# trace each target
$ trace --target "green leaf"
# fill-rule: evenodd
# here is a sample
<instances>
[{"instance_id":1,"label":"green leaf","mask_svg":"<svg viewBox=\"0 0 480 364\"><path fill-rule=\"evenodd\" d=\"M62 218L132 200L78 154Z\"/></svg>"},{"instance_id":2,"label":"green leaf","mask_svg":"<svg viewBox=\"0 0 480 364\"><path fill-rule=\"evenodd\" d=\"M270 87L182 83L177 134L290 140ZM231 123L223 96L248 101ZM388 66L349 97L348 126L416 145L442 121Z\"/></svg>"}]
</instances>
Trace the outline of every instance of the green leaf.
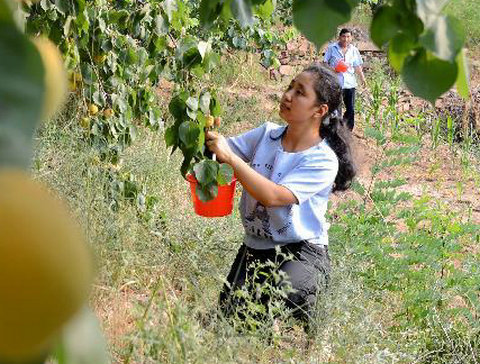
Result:
<instances>
[{"instance_id":1,"label":"green leaf","mask_svg":"<svg viewBox=\"0 0 480 364\"><path fill-rule=\"evenodd\" d=\"M136 140L137 133L136 128L134 125L129 125L128 129L127 140L128 144L130 144Z\"/></svg>"},{"instance_id":2,"label":"green leaf","mask_svg":"<svg viewBox=\"0 0 480 364\"><path fill-rule=\"evenodd\" d=\"M187 92L183 92L173 97L169 104L169 110L170 112L176 120L180 121L185 119L186 115L186 101L188 98L188 94Z\"/></svg>"},{"instance_id":3,"label":"green leaf","mask_svg":"<svg viewBox=\"0 0 480 364\"><path fill-rule=\"evenodd\" d=\"M457 55L463 47L465 40L465 34L461 24L457 19L450 16L438 16L431 21L426 29L425 33L420 38L420 42L423 46L434 54L438 58L445 61L454 61Z\"/></svg>"},{"instance_id":4,"label":"green leaf","mask_svg":"<svg viewBox=\"0 0 480 364\"><path fill-rule=\"evenodd\" d=\"M375 13L371 23L370 32L371 38L378 47L381 47L401 31L402 27L400 23L400 15L395 7L389 6L383 6Z\"/></svg>"},{"instance_id":5,"label":"green leaf","mask_svg":"<svg viewBox=\"0 0 480 364\"><path fill-rule=\"evenodd\" d=\"M267 0L262 4L263 3L254 6L254 10L255 14L259 16L261 19L266 20L270 19L275 9L276 4L276 0Z\"/></svg>"},{"instance_id":6,"label":"green leaf","mask_svg":"<svg viewBox=\"0 0 480 364\"><path fill-rule=\"evenodd\" d=\"M228 23L233 16L231 8L231 4L233 0L224 0L220 15L223 22Z\"/></svg>"},{"instance_id":7,"label":"green leaf","mask_svg":"<svg viewBox=\"0 0 480 364\"><path fill-rule=\"evenodd\" d=\"M399 33L394 37L390 40L388 51L388 57L389 61L392 66L397 72L401 72L405 59L411 52L416 46L416 42L408 35L403 33Z\"/></svg>"},{"instance_id":8,"label":"green leaf","mask_svg":"<svg viewBox=\"0 0 480 364\"><path fill-rule=\"evenodd\" d=\"M112 101L112 106L121 113L125 113L127 111L128 107L128 102L126 99L114 94L111 95Z\"/></svg>"},{"instance_id":9,"label":"green leaf","mask_svg":"<svg viewBox=\"0 0 480 364\"><path fill-rule=\"evenodd\" d=\"M226 185L231 183L233 178L233 173L234 173L233 169L229 164L223 163L221 163L218 172L217 180L218 184L222 185Z\"/></svg>"},{"instance_id":10,"label":"green leaf","mask_svg":"<svg viewBox=\"0 0 480 364\"><path fill-rule=\"evenodd\" d=\"M198 144L198 139L200 132L198 124L191 120L183 122L180 126L178 130L179 138L187 148L195 148Z\"/></svg>"},{"instance_id":11,"label":"green leaf","mask_svg":"<svg viewBox=\"0 0 480 364\"><path fill-rule=\"evenodd\" d=\"M196 152L196 149L186 149L182 150L184 158L180 169L181 171L182 176L185 176L190 170L190 164L192 159Z\"/></svg>"},{"instance_id":12,"label":"green leaf","mask_svg":"<svg viewBox=\"0 0 480 364\"><path fill-rule=\"evenodd\" d=\"M220 116L223 111L220 103L216 95L214 94L213 93L210 102L210 114L215 117Z\"/></svg>"},{"instance_id":13,"label":"green leaf","mask_svg":"<svg viewBox=\"0 0 480 364\"><path fill-rule=\"evenodd\" d=\"M186 102L187 107L191 110L193 111L197 111L198 110L199 102L198 98L194 97L189 97Z\"/></svg>"},{"instance_id":14,"label":"green leaf","mask_svg":"<svg viewBox=\"0 0 480 364\"><path fill-rule=\"evenodd\" d=\"M197 64L190 69L190 72L198 78L202 78L202 77L205 73L206 72L204 68L203 63L201 64Z\"/></svg>"},{"instance_id":15,"label":"green leaf","mask_svg":"<svg viewBox=\"0 0 480 364\"><path fill-rule=\"evenodd\" d=\"M202 57L198 49L198 44L196 40L190 37L184 39L176 51L176 57L183 63L186 68L191 68L197 64L202 62Z\"/></svg>"},{"instance_id":16,"label":"green leaf","mask_svg":"<svg viewBox=\"0 0 480 364\"><path fill-rule=\"evenodd\" d=\"M359 1L337 0L293 0L293 11L294 25L311 41L319 48L330 39L336 37L337 27L342 24L347 23L350 19L353 8Z\"/></svg>"},{"instance_id":17,"label":"green leaf","mask_svg":"<svg viewBox=\"0 0 480 364\"><path fill-rule=\"evenodd\" d=\"M423 49L419 49L416 54L407 58L404 65L402 73L402 77L405 83L412 93L429 101L433 104L437 98L452 87L457 77L458 69L457 64L438 59L434 55Z\"/></svg>"},{"instance_id":18,"label":"green leaf","mask_svg":"<svg viewBox=\"0 0 480 364\"><path fill-rule=\"evenodd\" d=\"M207 54L211 49L211 46L209 42L201 41L199 41L197 47L199 52L203 60Z\"/></svg>"},{"instance_id":19,"label":"green leaf","mask_svg":"<svg viewBox=\"0 0 480 364\"><path fill-rule=\"evenodd\" d=\"M416 11L418 15L425 25L428 26L431 20L437 17L442 11L446 5L450 0L416 0Z\"/></svg>"},{"instance_id":20,"label":"green leaf","mask_svg":"<svg viewBox=\"0 0 480 364\"><path fill-rule=\"evenodd\" d=\"M164 0L163 4L162 4L165 11L167 15L169 20L172 21L174 14L177 10L177 1L175 0Z\"/></svg>"},{"instance_id":21,"label":"green leaf","mask_svg":"<svg viewBox=\"0 0 480 364\"><path fill-rule=\"evenodd\" d=\"M466 100L470 97L470 88L469 84L470 78L469 71L466 54L465 55L465 50L461 50L457 56L456 61L458 68L458 74L457 78L456 83L457 90L462 97Z\"/></svg>"},{"instance_id":22,"label":"green leaf","mask_svg":"<svg viewBox=\"0 0 480 364\"><path fill-rule=\"evenodd\" d=\"M157 35L163 35L168 33L168 26L167 22L161 14L160 14L155 17L155 31Z\"/></svg>"},{"instance_id":23,"label":"green leaf","mask_svg":"<svg viewBox=\"0 0 480 364\"><path fill-rule=\"evenodd\" d=\"M205 72L211 72L220 62L220 56L216 53L212 52L208 52L205 58L202 63L202 66Z\"/></svg>"},{"instance_id":24,"label":"green leaf","mask_svg":"<svg viewBox=\"0 0 480 364\"><path fill-rule=\"evenodd\" d=\"M211 98L211 94L207 91L208 92L204 92L200 97L199 102L200 110L206 115L208 115L210 112L210 106Z\"/></svg>"},{"instance_id":25,"label":"green leaf","mask_svg":"<svg viewBox=\"0 0 480 364\"><path fill-rule=\"evenodd\" d=\"M201 112L200 111L197 115L197 120L199 131L200 132L197 140L198 142L198 150L201 152L205 145L205 129L206 119L205 115Z\"/></svg>"},{"instance_id":26,"label":"green leaf","mask_svg":"<svg viewBox=\"0 0 480 364\"><path fill-rule=\"evenodd\" d=\"M81 71L83 79L83 82L87 84L87 85L91 85L97 82L98 81L97 76L90 64L82 63L81 66Z\"/></svg>"},{"instance_id":27,"label":"green leaf","mask_svg":"<svg viewBox=\"0 0 480 364\"><path fill-rule=\"evenodd\" d=\"M218 163L209 159L205 159L194 165L193 169L195 174L195 177L200 184L206 185L217 180L219 165Z\"/></svg>"},{"instance_id":28,"label":"green leaf","mask_svg":"<svg viewBox=\"0 0 480 364\"><path fill-rule=\"evenodd\" d=\"M252 8L251 10L252 5L250 0L232 0L230 5L232 13L239 22L242 28L253 25Z\"/></svg>"},{"instance_id":29,"label":"green leaf","mask_svg":"<svg viewBox=\"0 0 480 364\"><path fill-rule=\"evenodd\" d=\"M203 186L199 184L197 184L195 194L196 192L197 197L203 202L207 202L215 198L218 194L218 186L214 183L210 183L209 185Z\"/></svg>"},{"instance_id":30,"label":"green leaf","mask_svg":"<svg viewBox=\"0 0 480 364\"><path fill-rule=\"evenodd\" d=\"M2 1L0 8L3 12L0 18L5 21L0 24L0 126L0 165L16 166L26 168L30 163L32 151L32 138L36 127L40 121L42 112L44 95L44 70L42 61L36 48L18 29L12 19L9 9Z\"/></svg>"},{"instance_id":31,"label":"green leaf","mask_svg":"<svg viewBox=\"0 0 480 364\"><path fill-rule=\"evenodd\" d=\"M223 0L202 0L199 8L200 22L204 28L209 28L216 19L217 19L220 14L222 10L223 4Z\"/></svg>"},{"instance_id":32,"label":"green leaf","mask_svg":"<svg viewBox=\"0 0 480 364\"><path fill-rule=\"evenodd\" d=\"M197 116L197 111L193 111L192 109L188 108L187 107L186 112L187 114L190 119L195 120L196 120Z\"/></svg>"},{"instance_id":33,"label":"green leaf","mask_svg":"<svg viewBox=\"0 0 480 364\"><path fill-rule=\"evenodd\" d=\"M111 10L108 14L108 19L110 23L118 24L122 24L127 22L129 17L129 13L126 9L122 9L120 10Z\"/></svg>"},{"instance_id":34,"label":"green leaf","mask_svg":"<svg viewBox=\"0 0 480 364\"><path fill-rule=\"evenodd\" d=\"M177 145L178 141L178 128L175 126L177 125L173 125L166 129L164 137L167 148L168 147Z\"/></svg>"},{"instance_id":35,"label":"green leaf","mask_svg":"<svg viewBox=\"0 0 480 364\"><path fill-rule=\"evenodd\" d=\"M74 19L73 17L69 15L66 20L63 26L63 33L64 37L68 37L70 33L71 28L71 24Z\"/></svg>"}]
</instances>

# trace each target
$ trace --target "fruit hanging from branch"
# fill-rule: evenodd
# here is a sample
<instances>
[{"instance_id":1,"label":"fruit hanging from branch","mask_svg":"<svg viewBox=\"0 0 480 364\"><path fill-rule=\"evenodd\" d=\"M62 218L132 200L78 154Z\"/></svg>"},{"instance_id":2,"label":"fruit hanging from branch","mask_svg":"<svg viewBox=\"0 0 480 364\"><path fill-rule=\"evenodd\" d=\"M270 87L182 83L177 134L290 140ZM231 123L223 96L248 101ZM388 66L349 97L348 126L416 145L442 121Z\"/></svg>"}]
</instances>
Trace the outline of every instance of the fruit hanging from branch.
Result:
<instances>
[{"instance_id":1,"label":"fruit hanging from branch","mask_svg":"<svg viewBox=\"0 0 480 364\"><path fill-rule=\"evenodd\" d=\"M94 115L98 113L99 110L97 105L93 104L90 104L88 109L90 114L90 115Z\"/></svg>"},{"instance_id":2,"label":"fruit hanging from branch","mask_svg":"<svg viewBox=\"0 0 480 364\"><path fill-rule=\"evenodd\" d=\"M215 120L213 116L212 115L208 115L206 118L205 126L206 128L210 128L214 126L214 120Z\"/></svg>"},{"instance_id":3,"label":"fruit hanging from branch","mask_svg":"<svg viewBox=\"0 0 480 364\"><path fill-rule=\"evenodd\" d=\"M103 111L103 114L105 118L109 118L113 116L114 114L114 113L113 109L109 108L108 108Z\"/></svg>"}]
</instances>

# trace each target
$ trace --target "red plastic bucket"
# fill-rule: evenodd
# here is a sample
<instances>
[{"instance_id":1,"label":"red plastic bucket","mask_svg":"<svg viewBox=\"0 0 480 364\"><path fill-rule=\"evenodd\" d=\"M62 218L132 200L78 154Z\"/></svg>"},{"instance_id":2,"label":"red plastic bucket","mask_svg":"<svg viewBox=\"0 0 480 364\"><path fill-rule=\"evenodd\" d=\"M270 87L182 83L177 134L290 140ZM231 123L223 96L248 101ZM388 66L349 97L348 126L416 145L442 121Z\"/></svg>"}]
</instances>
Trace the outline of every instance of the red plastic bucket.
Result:
<instances>
[{"instance_id":1,"label":"red plastic bucket","mask_svg":"<svg viewBox=\"0 0 480 364\"><path fill-rule=\"evenodd\" d=\"M348 70L348 66L343 60L339 60L336 65L335 67L335 71L339 73L342 73L347 71Z\"/></svg>"},{"instance_id":2,"label":"red plastic bucket","mask_svg":"<svg viewBox=\"0 0 480 364\"><path fill-rule=\"evenodd\" d=\"M186 177L190 185L191 194L195 213L200 216L207 217L219 217L226 216L232 213L233 207L233 200L237 179L233 176L232 182L227 185L218 185L218 194L216 198L207 202L203 202L197 197L196 192L197 181L193 175L189 174Z\"/></svg>"}]
</instances>

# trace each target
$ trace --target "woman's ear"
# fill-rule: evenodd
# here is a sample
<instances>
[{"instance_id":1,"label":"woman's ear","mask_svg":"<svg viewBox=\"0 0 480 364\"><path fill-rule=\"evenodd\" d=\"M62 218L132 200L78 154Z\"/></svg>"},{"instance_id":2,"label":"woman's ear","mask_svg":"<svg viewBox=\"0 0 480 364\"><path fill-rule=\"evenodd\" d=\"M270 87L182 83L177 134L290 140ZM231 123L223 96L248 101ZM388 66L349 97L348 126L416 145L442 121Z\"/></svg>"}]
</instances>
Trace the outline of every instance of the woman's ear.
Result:
<instances>
[{"instance_id":1,"label":"woman's ear","mask_svg":"<svg viewBox=\"0 0 480 364\"><path fill-rule=\"evenodd\" d=\"M327 104L322 104L317 107L317 111L314 113L314 117L322 119L328 112L329 111L328 106Z\"/></svg>"}]
</instances>

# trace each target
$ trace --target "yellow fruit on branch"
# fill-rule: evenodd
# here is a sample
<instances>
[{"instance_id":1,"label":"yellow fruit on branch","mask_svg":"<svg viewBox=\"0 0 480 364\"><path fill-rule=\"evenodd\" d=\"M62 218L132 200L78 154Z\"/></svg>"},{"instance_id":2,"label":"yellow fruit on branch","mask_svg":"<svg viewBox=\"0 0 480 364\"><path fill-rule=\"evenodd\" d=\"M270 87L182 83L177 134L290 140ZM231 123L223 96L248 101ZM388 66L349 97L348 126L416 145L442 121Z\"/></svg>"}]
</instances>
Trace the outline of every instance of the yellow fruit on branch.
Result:
<instances>
[{"instance_id":1,"label":"yellow fruit on branch","mask_svg":"<svg viewBox=\"0 0 480 364\"><path fill-rule=\"evenodd\" d=\"M93 115L97 114L99 110L97 105L93 104L90 104L89 107L89 112L92 116Z\"/></svg>"},{"instance_id":2,"label":"yellow fruit on branch","mask_svg":"<svg viewBox=\"0 0 480 364\"><path fill-rule=\"evenodd\" d=\"M92 165L97 166L101 164L101 160L99 156L97 155L96 155L92 157L91 160L90 159Z\"/></svg>"},{"instance_id":3,"label":"yellow fruit on branch","mask_svg":"<svg viewBox=\"0 0 480 364\"><path fill-rule=\"evenodd\" d=\"M107 57L107 55L105 54L98 54L94 56L94 61L97 63L104 63Z\"/></svg>"},{"instance_id":4,"label":"yellow fruit on branch","mask_svg":"<svg viewBox=\"0 0 480 364\"><path fill-rule=\"evenodd\" d=\"M80 119L80 124L83 128L88 129L90 128L91 122L90 118L86 117L84 117Z\"/></svg>"},{"instance_id":5,"label":"yellow fruit on branch","mask_svg":"<svg viewBox=\"0 0 480 364\"><path fill-rule=\"evenodd\" d=\"M111 108L107 108L109 109L105 109L103 112L104 117L109 118L113 116L114 112Z\"/></svg>"},{"instance_id":6,"label":"yellow fruit on branch","mask_svg":"<svg viewBox=\"0 0 480 364\"><path fill-rule=\"evenodd\" d=\"M69 215L66 207L26 174L20 171L4 169L0 174L0 252L0 362L29 362L39 357L47 351L64 323L82 307L87 298L93 274L91 256L79 230Z\"/></svg>"},{"instance_id":7,"label":"yellow fruit on branch","mask_svg":"<svg viewBox=\"0 0 480 364\"><path fill-rule=\"evenodd\" d=\"M206 117L206 120L205 127L208 128L212 127L214 124L214 117L210 115Z\"/></svg>"},{"instance_id":8,"label":"yellow fruit on branch","mask_svg":"<svg viewBox=\"0 0 480 364\"><path fill-rule=\"evenodd\" d=\"M42 119L50 119L63 103L67 94L68 89L67 76L61 54L56 45L46 38L41 37L32 39L41 57L44 67L44 74L45 93Z\"/></svg>"}]
</instances>

